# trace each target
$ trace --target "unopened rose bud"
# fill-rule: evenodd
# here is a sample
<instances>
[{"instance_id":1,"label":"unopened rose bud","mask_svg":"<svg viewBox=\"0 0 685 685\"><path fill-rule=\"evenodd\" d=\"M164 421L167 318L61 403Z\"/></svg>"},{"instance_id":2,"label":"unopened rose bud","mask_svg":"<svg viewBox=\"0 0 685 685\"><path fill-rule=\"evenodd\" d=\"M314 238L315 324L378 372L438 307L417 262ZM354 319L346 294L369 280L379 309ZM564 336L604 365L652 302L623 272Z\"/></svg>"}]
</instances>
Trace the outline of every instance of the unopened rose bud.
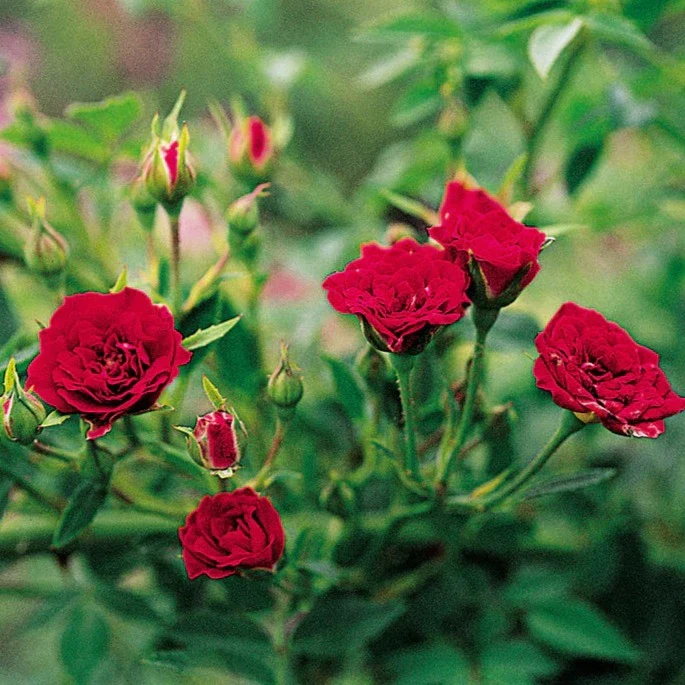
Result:
<instances>
[{"instance_id":1,"label":"unopened rose bud","mask_svg":"<svg viewBox=\"0 0 685 685\"><path fill-rule=\"evenodd\" d=\"M186 95L183 90L172 111L166 119L160 131L159 118L156 114L152 124L152 142L144 158L142 174L147 192L170 212L179 212L183 200L194 188L196 175L189 158L188 149L190 138L188 127L185 123L179 131L178 115Z\"/></svg>"},{"instance_id":2,"label":"unopened rose bud","mask_svg":"<svg viewBox=\"0 0 685 685\"><path fill-rule=\"evenodd\" d=\"M22 388L17 374L14 359L10 359L5 375L5 392L2 398L3 420L5 431L9 439L24 445L31 444L40 430L40 426L46 417L46 411L42 403L32 392L28 392Z\"/></svg>"},{"instance_id":3,"label":"unopened rose bud","mask_svg":"<svg viewBox=\"0 0 685 685\"><path fill-rule=\"evenodd\" d=\"M217 410L204 415L198 418L193 431L185 431L190 455L198 463L210 470L214 474L224 478L232 476L240 463L240 449L236 429L236 417L231 413L224 410Z\"/></svg>"},{"instance_id":4,"label":"unopened rose bud","mask_svg":"<svg viewBox=\"0 0 685 685\"><path fill-rule=\"evenodd\" d=\"M254 191L235 200L229 207L226 213L226 218L230 232L236 233L243 238L248 236L258 227L260 216L258 202L258 198L265 195L269 184L265 183L258 186Z\"/></svg>"},{"instance_id":5,"label":"unopened rose bud","mask_svg":"<svg viewBox=\"0 0 685 685\"><path fill-rule=\"evenodd\" d=\"M261 180L267 178L274 155L271 132L269 127L257 116L252 116L248 118L238 120L233 127L229 136L228 146L229 162L232 170L238 177L243 178Z\"/></svg>"},{"instance_id":6,"label":"unopened rose bud","mask_svg":"<svg viewBox=\"0 0 685 685\"><path fill-rule=\"evenodd\" d=\"M45 199L41 198L36 201L30 200L30 209L32 217L32 232L25 246L24 253L26 265L33 271L44 276L54 276L60 274L65 268L69 254L69 246L65 239L45 220Z\"/></svg>"},{"instance_id":7,"label":"unopened rose bud","mask_svg":"<svg viewBox=\"0 0 685 685\"><path fill-rule=\"evenodd\" d=\"M267 389L269 399L280 410L281 418L289 418L302 397L304 391L302 377L299 368L291 363L289 357L288 346L282 343L281 348L281 360L269 379Z\"/></svg>"}]
</instances>

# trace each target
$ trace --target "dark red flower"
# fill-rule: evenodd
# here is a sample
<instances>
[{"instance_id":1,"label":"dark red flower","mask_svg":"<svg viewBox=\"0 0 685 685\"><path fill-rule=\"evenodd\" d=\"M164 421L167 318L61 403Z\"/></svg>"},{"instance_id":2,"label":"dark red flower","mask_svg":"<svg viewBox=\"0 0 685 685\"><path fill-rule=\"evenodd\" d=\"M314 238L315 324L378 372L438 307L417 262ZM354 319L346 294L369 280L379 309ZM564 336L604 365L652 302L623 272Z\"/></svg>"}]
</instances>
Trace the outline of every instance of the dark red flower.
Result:
<instances>
[{"instance_id":1,"label":"dark red flower","mask_svg":"<svg viewBox=\"0 0 685 685\"><path fill-rule=\"evenodd\" d=\"M219 410L207 414L198 418L193 433L194 438L199 450L199 457L202 464L207 468L217 471L222 471L235 468L240 460L240 452L235 427L235 417L227 411Z\"/></svg>"},{"instance_id":2,"label":"dark red flower","mask_svg":"<svg viewBox=\"0 0 685 685\"><path fill-rule=\"evenodd\" d=\"M126 414L139 413L153 408L163 389L178 375L178 367L187 363L192 355L181 346L181 335L175 329L172 315L164 305L155 305L144 292L125 287L121 292L107 294L91 292L67 297L51 318L49 326L39 333L40 352L28 367L27 387L32 388L46 402L62 413L78 413L91 425L87 438L94 439L106 434L114 421Z\"/></svg>"},{"instance_id":3,"label":"dark red flower","mask_svg":"<svg viewBox=\"0 0 685 685\"><path fill-rule=\"evenodd\" d=\"M685 399L674 392L659 365L659 357L655 352L636 343L626 331L594 310L581 307L574 303L565 303L535 340L536 347L540 355L535 362L533 370L537 386L551 393L555 404L578 414L589 414L583 420L598 420L611 431L621 435L655 438L665 430L663 419L685 410Z\"/></svg>"},{"instance_id":4,"label":"dark red flower","mask_svg":"<svg viewBox=\"0 0 685 685\"><path fill-rule=\"evenodd\" d=\"M182 555L189 578L194 579L203 574L214 579L222 578L252 569L273 571L285 548L285 535L280 516L268 498L260 496L250 488L242 488L231 492L225 492L203 498L197 508L187 516L186 525L179 529L179 536L183 549Z\"/></svg>"},{"instance_id":5,"label":"dark red flower","mask_svg":"<svg viewBox=\"0 0 685 685\"><path fill-rule=\"evenodd\" d=\"M441 224L428 230L431 237L446 248L457 259L462 259L472 268L477 267L486 290L481 297L491 301L502 295L512 285L516 291L514 297L531 282L539 271L538 255L546 238L545 234L535 228L525 226L511 217L503 206L481 189L468 189L461 182L448 182L440 211ZM470 292L475 303L478 294Z\"/></svg>"},{"instance_id":6,"label":"dark red flower","mask_svg":"<svg viewBox=\"0 0 685 685\"><path fill-rule=\"evenodd\" d=\"M428 245L421 245L408 237L387 248L371 242L362 246L361 257L348 264L344 271L332 274L322 282L330 303L338 312L358 315L372 344L381 349L399 354L406 353L415 354L422 350L439 327L453 323L463 317L469 301L465 293L469 283L469 276L460 265L450 261L445 251Z\"/></svg>"}]
</instances>

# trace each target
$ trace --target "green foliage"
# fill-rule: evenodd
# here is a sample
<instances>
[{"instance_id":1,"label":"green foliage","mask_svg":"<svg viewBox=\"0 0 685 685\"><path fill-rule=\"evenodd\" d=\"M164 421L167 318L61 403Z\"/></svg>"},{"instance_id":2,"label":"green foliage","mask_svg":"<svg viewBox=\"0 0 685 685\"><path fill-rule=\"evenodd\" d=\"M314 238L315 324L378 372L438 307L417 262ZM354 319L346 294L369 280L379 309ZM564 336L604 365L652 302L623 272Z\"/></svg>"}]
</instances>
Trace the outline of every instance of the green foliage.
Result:
<instances>
[{"instance_id":1,"label":"green foliage","mask_svg":"<svg viewBox=\"0 0 685 685\"><path fill-rule=\"evenodd\" d=\"M658 441L621 438L592 425L559 448L549 465L491 512L477 505L511 479L543 445L558 417L530 376L535 336L563 301L597 307L662 356L662 366L680 395L685 387L682 304L685 281L682 223L682 7L672 1L572 2L339 3L128 0L91 6L55 0L0 7L0 32L29 30L28 61L2 42L9 75L2 83L0 173L0 374L15 368L21 383L38 351L37 336L65 294L139 288L166 307L180 294L174 321L193 359L158 400L164 410L130 415L86 453L83 424L53 410L42 423L38 443L21 446L0 437L0 621L7 625L0 671L7 682L142 683L384 683L497 685L678 683L685 671L683 610L685 517L682 420L672 419ZM483 385L475 395L472 426L455 458L446 494L435 489L434 467L462 413L475 332L470 316L438 334L414 368L416 441L421 473L408 475L397 385L390 368L362 369L356 354L366 344L353 317L337 317L326 305L320 281L357 254L359 243L412 232L423 242L436 218L445 181L457 176L481 185L557 241L541 254L541 272L516 302L501 313L487 341ZM287 425L274 465L259 485L284 519L287 551L276 569L218 579L187 580L177 530L202 497L254 483L273 444L276 417L265 390L281 338L289 342L305 376L305 395ZM131 206L133 177L154 111L168 112L183 86L197 183L180 216L181 288L176 294L166 214L153 206L143 226ZM224 211L253 188L229 173L227 135L238 114L263 117L277 146L269 196L260 200L260 225L240 254L229 244ZM175 425L192 426L196 416L225 405L236 409L248 432L237 474L221 482L189 457ZM51 283L24 269L23 253L30 220L24 197L47 197L49 218L73 251L62 280ZM28 68L34 102L21 79Z\"/></svg>"}]
</instances>

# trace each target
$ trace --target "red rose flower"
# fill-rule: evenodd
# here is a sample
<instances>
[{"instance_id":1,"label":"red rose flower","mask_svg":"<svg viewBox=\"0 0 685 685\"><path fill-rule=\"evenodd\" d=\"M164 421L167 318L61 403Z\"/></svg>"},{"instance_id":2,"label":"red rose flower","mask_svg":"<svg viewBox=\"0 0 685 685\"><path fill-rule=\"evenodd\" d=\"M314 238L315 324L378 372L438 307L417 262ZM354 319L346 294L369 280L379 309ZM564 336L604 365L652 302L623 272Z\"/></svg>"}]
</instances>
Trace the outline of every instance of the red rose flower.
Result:
<instances>
[{"instance_id":1,"label":"red rose flower","mask_svg":"<svg viewBox=\"0 0 685 685\"><path fill-rule=\"evenodd\" d=\"M215 411L198 418L193 433L194 439L198 448L200 461L207 468L217 471L225 471L236 467L240 459L240 453L235 428L235 418L231 413L224 411Z\"/></svg>"},{"instance_id":2,"label":"red rose flower","mask_svg":"<svg viewBox=\"0 0 685 685\"><path fill-rule=\"evenodd\" d=\"M450 261L446 253L432 246L420 244L408 237L387 248L371 242L362 246L360 258L349 263L344 271L335 273L325 279L323 286L327 291L329 303L339 312L355 314L360 318L366 335L377 348L399 354L416 354L424 348L439 327L453 323L463 317L469 301L465 293L469 283L469 276L461 266Z\"/></svg>"},{"instance_id":3,"label":"red rose flower","mask_svg":"<svg viewBox=\"0 0 685 685\"><path fill-rule=\"evenodd\" d=\"M214 579L230 576L246 570L257 569L272 571L283 553L285 545L285 533L278 513L268 498L260 496L250 488L242 488L231 492L225 492L203 498L197 508L187 516L186 525L179 529L179 536L183 549L182 555L188 575L191 580L203 574Z\"/></svg>"},{"instance_id":4,"label":"red rose flower","mask_svg":"<svg viewBox=\"0 0 685 685\"><path fill-rule=\"evenodd\" d=\"M515 290L504 304L510 303L533 279L539 271L538 255L546 238L545 234L535 228L528 227L514 220L498 202L481 189L467 189L462 183L456 181L447 184L444 198L440 210L441 224L428 230L431 237L446 248L457 259L462 259L469 264L473 274L474 267L478 269L477 278L483 282L483 292L480 299L492 301L505 293L510 286ZM479 294L469 291L475 303Z\"/></svg>"},{"instance_id":5,"label":"red rose flower","mask_svg":"<svg viewBox=\"0 0 685 685\"><path fill-rule=\"evenodd\" d=\"M659 357L655 352L638 344L618 325L605 319L599 312L566 302L534 341L540 355L535 362L533 370L537 386L551 393L555 404L578 414L590 414L590 420L598 420L611 431L621 435L655 438L664 431L664 419L685 409L685 400L674 392L659 365Z\"/></svg>"},{"instance_id":6,"label":"red rose flower","mask_svg":"<svg viewBox=\"0 0 685 685\"><path fill-rule=\"evenodd\" d=\"M32 388L46 402L62 413L78 413L91 425L87 437L92 440L109 432L114 421L126 414L139 413L153 408L163 389L178 375L178 367L187 363L192 355L181 346L181 335L175 329L172 315L165 306L153 304L146 294L136 289L124 288L121 292L107 294L90 292L67 297L51 318L49 326L39 333L40 352L28 367L27 387Z\"/></svg>"}]
</instances>

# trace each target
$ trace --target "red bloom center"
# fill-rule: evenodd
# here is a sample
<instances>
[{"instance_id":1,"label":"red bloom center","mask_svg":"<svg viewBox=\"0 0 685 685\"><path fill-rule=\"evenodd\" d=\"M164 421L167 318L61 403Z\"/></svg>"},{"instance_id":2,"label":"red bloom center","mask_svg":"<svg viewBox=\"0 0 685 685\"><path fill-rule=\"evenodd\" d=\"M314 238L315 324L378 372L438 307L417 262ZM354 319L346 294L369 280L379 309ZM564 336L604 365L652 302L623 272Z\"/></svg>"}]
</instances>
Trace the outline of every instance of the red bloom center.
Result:
<instances>
[{"instance_id":1,"label":"red bloom center","mask_svg":"<svg viewBox=\"0 0 685 685\"><path fill-rule=\"evenodd\" d=\"M179 153L179 141L174 141L167 146L162 146L163 159L169 175L171 187L175 185L178 177Z\"/></svg>"}]
</instances>

